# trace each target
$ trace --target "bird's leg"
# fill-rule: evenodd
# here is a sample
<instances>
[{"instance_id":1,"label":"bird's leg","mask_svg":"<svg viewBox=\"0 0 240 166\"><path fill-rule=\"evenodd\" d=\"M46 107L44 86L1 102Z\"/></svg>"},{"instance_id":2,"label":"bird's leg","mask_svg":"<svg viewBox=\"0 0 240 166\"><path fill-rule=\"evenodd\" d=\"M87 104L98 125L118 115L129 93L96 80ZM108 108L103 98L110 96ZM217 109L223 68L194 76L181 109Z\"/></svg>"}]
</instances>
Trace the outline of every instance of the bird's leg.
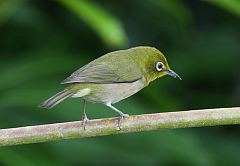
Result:
<instances>
[{"instance_id":1,"label":"bird's leg","mask_svg":"<svg viewBox=\"0 0 240 166\"><path fill-rule=\"evenodd\" d=\"M113 106L112 107L111 103L109 103L107 104L106 105L119 114L118 125L118 129L121 130L121 126L123 118L128 117L130 116L127 114L125 114Z\"/></svg>"},{"instance_id":2,"label":"bird's leg","mask_svg":"<svg viewBox=\"0 0 240 166\"><path fill-rule=\"evenodd\" d=\"M87 100L83 99L83 112L82 119L82 123L84 130L86 130L85 126L86 128L86 122L90 119L87 118L86 109L86 101Z\"/></svg>"}]
</instances>

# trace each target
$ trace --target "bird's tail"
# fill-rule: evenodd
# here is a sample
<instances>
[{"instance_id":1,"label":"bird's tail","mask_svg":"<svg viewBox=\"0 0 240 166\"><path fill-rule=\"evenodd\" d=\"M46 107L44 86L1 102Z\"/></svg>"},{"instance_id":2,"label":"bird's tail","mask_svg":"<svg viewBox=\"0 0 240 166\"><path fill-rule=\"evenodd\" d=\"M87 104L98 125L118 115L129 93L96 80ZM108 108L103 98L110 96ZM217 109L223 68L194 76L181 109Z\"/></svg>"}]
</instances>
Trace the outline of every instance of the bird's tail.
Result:
<instances>
[{"instance_id":1,"label":"bird's tail","mask_svg":"<svg viewBox=\"0 0 240 166\"><path fill-rule=\"evenodd\" d=\"M43 102L38 105L38 107L50 109L51 108L58 104L69 97L70 97L76 92L69 90L66 89L56 94L50 98Z\"/></svg>"}]
</instances>

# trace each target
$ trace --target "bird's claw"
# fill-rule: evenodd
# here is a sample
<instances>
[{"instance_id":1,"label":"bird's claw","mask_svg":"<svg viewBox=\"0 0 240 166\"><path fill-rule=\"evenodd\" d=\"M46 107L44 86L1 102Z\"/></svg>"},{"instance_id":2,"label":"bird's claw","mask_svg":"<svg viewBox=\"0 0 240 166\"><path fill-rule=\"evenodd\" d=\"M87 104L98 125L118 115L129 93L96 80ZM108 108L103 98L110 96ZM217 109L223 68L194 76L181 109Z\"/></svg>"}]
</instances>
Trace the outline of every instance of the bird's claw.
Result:
<instances>
[{"instance_id":1,"label":"bird's claw","mask_svg":"<svg viewBox=\"0 0 240 166\"><path fill-rule=\"evenodd\" d=\"M119 114L118 123L118 130L119 130L123 129L121 128L122 122L124 118L129 117L129 115L127 114L121 113L123 114Z\"/></svg>"},{"instance_id":2,"label":"bird's claw","mask_svg":"<svg viewBox=\"0 0 240 166\"><path fill-rule=\"evenodd\" d=\"M86 130L86 124L88 120L89 122L89 119L88 119L86 114L83 114L82 119L82 125L84 130Z\"/></svg>"}]
</instances>

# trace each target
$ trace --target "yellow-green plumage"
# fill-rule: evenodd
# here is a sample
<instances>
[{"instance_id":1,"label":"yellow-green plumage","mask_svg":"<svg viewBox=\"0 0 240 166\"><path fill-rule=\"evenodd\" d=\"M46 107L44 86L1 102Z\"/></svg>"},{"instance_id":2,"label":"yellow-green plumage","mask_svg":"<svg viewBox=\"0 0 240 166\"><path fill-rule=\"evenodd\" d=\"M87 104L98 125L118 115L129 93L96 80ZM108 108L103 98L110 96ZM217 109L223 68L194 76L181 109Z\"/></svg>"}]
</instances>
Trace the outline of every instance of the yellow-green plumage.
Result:
<instances>
[{"instance_id":1,"label":"yellow-green plumage","mask_svg":"<svg viewBox=\"0 0 240 166\"><path fill-rule=\"evenodd\" d=\"M70 76L61 83L67 85L66 89L42 103L40 106L46 108L50 108L54 106L63 100L70 97L82 97L86 101L102 103L110 107L114 110L119 113L122 118L124 114L111 105L136 93L149 84L149 83L157 78L168 74L175 77L180 77L170 69L165 57L160 51L152 47L141 46L129 49L117 51L106 54L91 62L76 71ZM84 109L84 113L86 117L86 115Z\"/></svg>"}]
</instances>

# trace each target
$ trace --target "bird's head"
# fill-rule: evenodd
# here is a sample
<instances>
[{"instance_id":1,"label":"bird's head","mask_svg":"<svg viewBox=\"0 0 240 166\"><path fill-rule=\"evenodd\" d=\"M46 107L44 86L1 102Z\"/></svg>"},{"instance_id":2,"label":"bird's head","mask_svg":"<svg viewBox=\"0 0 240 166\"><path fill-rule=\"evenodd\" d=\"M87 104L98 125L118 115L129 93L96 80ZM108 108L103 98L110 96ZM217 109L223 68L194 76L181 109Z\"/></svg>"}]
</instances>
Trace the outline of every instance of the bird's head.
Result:
<instances>
[{"instance_id":1,"label":"bird's head","mask_svg":"<svg viewBox=\"0 0 240 166\"><path fill-rule=\"evenodd\" d=\"M175 78L177 78L181 80L180 76L177 73L170 69L170 68L166 59L162 53L157 49L153 47L149 47L142 46L133 48L134 50L134 58L135 60L139 65L142 70L144 75L147 80L147 82L150 82L156 79L165 75L169 75Z\"/></svg>"}]
</instances>

